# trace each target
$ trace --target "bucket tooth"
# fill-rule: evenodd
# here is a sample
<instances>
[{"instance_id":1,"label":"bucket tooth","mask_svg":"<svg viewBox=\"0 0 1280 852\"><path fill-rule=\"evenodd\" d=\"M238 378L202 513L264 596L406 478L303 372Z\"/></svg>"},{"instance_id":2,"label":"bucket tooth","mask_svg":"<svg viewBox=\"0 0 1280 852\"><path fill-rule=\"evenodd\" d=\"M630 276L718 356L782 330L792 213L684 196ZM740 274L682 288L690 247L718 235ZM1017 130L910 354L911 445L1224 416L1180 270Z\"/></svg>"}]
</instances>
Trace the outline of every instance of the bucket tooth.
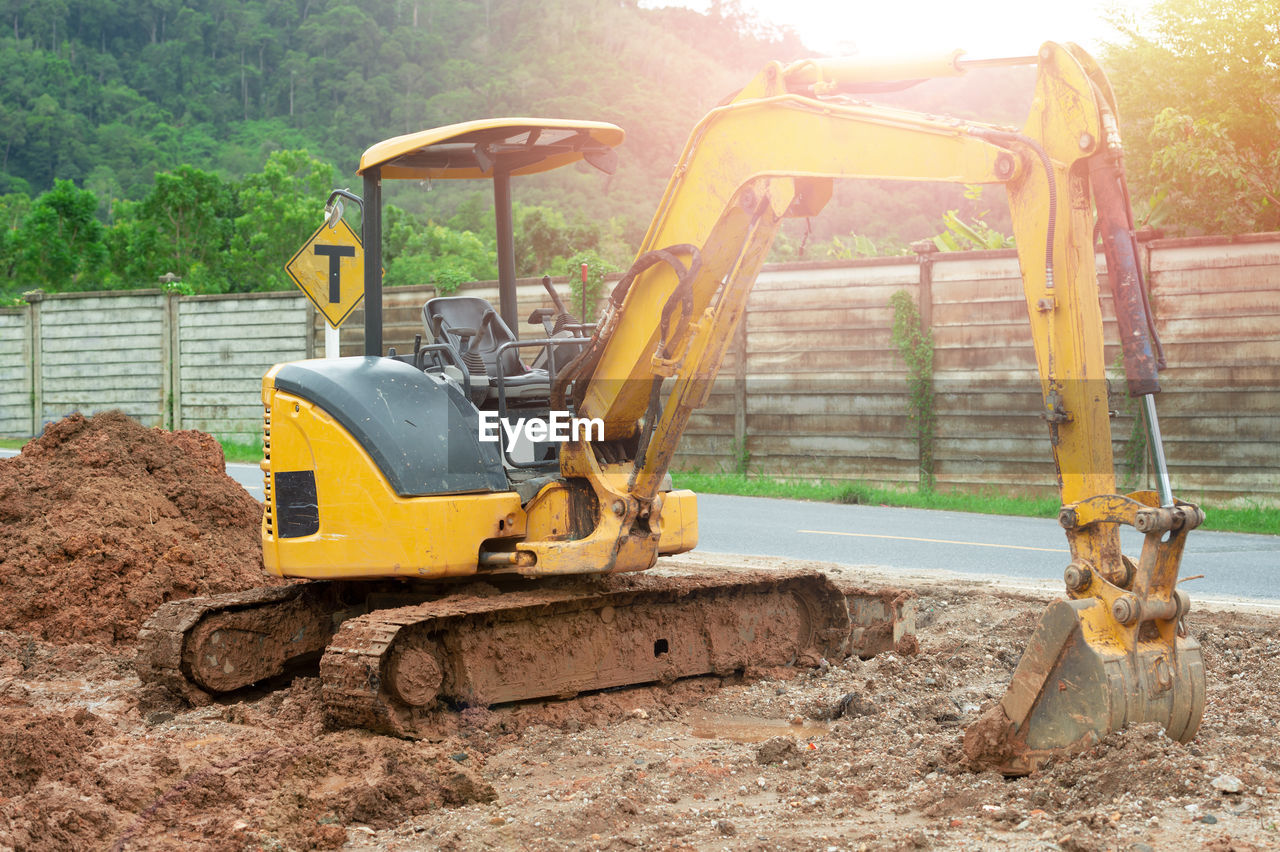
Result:
<instances>
[{"instance_id":1,"label":"bucket tooth","mask_svg":"<svg viewBox=\"0 0 1280 852\"><path fill-rule=\"evenodd\" d=\"M964 755L974 769L993 768L1007 775L1024 775L1036 770L1050 758L1075 753L1091 747L1108 734L1137 723L1160 723L1170 738L1185 743L1194 738L1200 723L1206 693L1201 646L1192 638L1178 637L1171 643L1154 629L1150 639L1128 642L1107 627L1114 624L1102 601L1093 599L1052 602L1042 616L1015 671L1005 696L965 732Z\"/></svg>"}]
</instances>

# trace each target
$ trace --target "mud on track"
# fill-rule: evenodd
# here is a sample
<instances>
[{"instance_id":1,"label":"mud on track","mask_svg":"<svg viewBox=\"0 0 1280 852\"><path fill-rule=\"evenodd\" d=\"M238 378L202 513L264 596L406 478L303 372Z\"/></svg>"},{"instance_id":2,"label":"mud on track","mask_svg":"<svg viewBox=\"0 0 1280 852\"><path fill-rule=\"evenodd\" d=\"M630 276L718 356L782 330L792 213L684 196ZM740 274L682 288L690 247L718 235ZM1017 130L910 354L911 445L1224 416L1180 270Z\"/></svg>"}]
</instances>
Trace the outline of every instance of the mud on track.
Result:
<instances>
[{"instance_id":1,"label":"mud on track","mask_svg":"<svg viewBox=\"0 0 1280 852\"><path fill-rule=\"evenodd\" d=\"M177 536L196 527L212 553L245 550L231 582L256 581L256 516L233 492L184 516L184 492L178 458L142 465L104 491L91 482L63 490L44 510L77 514L54 503L95 500L112 509L99 530L81 510L82 534L103 545L71 553L42 542L26 547L55 600L32 610L10 568L0 592L0 699L0 848L31 849L512 849L846 849L867 848L1260 849L1280 846L1280 620L1272 615L1193 609L1188 626L1204 645L1210 683L1204 725L1195 743L1180 747L1149 727L1114 734L1092 752L1018 781L968 773L956 766L963 726L1001 694L1044 601L977 583L916 581L919 653L801 669L748 670L746 678L702 678L555 701L441 714L421 742L325 728L314 677L192 710L136 679L125 619L167 595L180 596L210 581L196 563L185 572L176 561L147 574L106 545L147 537L115 522L133 504L135 524L153 525L146 507L165 508ZM882 579L851 569L786 561L692 555L664 561L662 571L711 571L731 567L818 567L853 585L875 585ZM83 421L73 433L93 441L77 450L91 472L110 444ZM0 520L9 547L27 541L12 525L40 520L8 510ZM0 463L0 505L12 507L12 469ZM130 455L159 452L134 443ZM46 473L49 488L65 476ZM117 500L114 489L141 496Z\"/></svg>"}]
</instances>

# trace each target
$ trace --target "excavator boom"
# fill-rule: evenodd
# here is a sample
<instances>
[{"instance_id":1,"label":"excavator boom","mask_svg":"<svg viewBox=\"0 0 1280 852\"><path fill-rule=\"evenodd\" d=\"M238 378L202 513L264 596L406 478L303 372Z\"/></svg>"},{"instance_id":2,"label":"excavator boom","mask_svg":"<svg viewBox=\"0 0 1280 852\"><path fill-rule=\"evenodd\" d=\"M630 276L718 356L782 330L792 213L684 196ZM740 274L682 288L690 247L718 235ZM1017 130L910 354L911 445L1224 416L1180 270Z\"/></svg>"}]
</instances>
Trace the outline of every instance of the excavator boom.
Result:
<instances>
[{"instance_id":1,"label":"excavator boom","mask_svg":"<svg viewBox=\"0 0 1280 852\"><path fill-rule=\"evenodd\" d=\"M1062 520L1073 555L1066 575L1070 600L1049 607L1004 698L969 734L965 746L972 761L1014 774L1030 771L1051 755L1086 747L1110 731L1138 721L1159 721L1176 740L1195 737L1204 703L1204 678L1200 648L1179 626L1190 601L1174 588L1184 537L1203 518L1198 509L1172 498L1151 394L1158 390L1153 324L1144 294L1123 174L1114 97L1098 65L1080 48L1049 43L1040 48L1033 110L1020 131L845 102L830 94L880 82L884 75L852 63L824 61L769 66L731 102L711 112L693 131L632 270L613 293L593 346L559 378L558 389L574 381L576 410L604 420L606 436L623 443L637 436L635 457L601 466L593 448L580 445L561 453L563 474L590 480L599 500L623 509L582 541L527 546L542 571L592 564L577 554L588 549L609 554L613 571L648 567L634 540L661 528L658 488L691 412L703 404L744 308L747 295L783 218L814 215L826 202L834 178L870 178L1004 184L1008 193L1049 432L1064 504ZM1103 239L1131 393L1143 401L1160 492L1115 495L1101 315L1094 257L1095 207ZM1134 525L1148 537L1136 565L1120 552L1119 525ZM951 69L956 56L936 67Z\"/></svg>"}]
</instances>

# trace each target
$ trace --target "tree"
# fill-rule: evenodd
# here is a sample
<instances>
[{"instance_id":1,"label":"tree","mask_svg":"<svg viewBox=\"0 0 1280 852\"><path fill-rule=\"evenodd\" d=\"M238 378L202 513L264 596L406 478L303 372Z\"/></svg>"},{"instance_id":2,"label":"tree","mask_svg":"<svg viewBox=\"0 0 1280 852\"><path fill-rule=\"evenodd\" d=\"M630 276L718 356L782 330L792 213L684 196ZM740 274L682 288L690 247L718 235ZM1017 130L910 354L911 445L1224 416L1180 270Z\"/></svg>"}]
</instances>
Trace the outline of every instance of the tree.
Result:
<instances>
[{"instance_id":1,"label":"tree","mask_svg":"<svg viewBox=\"0 0 1280 852\"><path fill-rule=\"evenodd\" d=\"M470 231L459 231L433 222L421 227L405 223L401 251L388 266L386 280L388 286L419 284L431 284L443 293L453 292L462 283L479 280L492 280L498 277L493 243Z\"/></svg>"},{"instance_id":2,"label":"tree","mask_svg":"<svg viewBox=\"0 0 1280 852\"><path fill-rule=\"evenodd\" d=\"M103 242L103 227L95 217L97 199L90 191L78 189L70 180L58 180L52 189L36 199L17 232L17 278L26 287L38 286L54 293L86 289L85 284L100 277L106 252Z\"/></svg>"},{"instance_id":3,"label":"tree","mask_svg":"<svg viewBox=\"0 0 1280 852\"><path fill-rule=\"evenodd\" d=\"M148 199L157 174L176 175L184 162L232 182L259 171L271 151L303 150L348 172L366 147L395 133L500 115L541 115L614 121L628 132L618 171L607 178L585 164L520 178L513 191L533 211L517 229L520 273L557 272L564 257L589 249L621 267L630 261L689 132L700 117L770 60L790 61L809 54L792 33L763 25L741 0L717 0L708 13L616 0L9 0L0 29L0 192L36 195L68 177L99 196L99 220L109 223L110 283L133 287L170 268L189 282L198 267L208 287L287 287L279 267L316 223L330 178L296 204L273 196L271 168L244 190L231 247L210 257L192 257L185 224L163 234L158 219L136 205L124 216L124 203ZM808 246L853 231L878 241L919 239L938 231L937 217L951 208L968 217L956 187L863 182L837 194L822 217L786 224L795 244ZM1021 122L1026 109L1008 94L1030 92L1029 69L980 69L951 81L931 81L895 96L908 108ZM387 187L387 196L423 222L432 221L491 245L490 187L480 182L434 181L429 194ZM994 205L990 226L1008 231L1001 205ZM403 266L405 281L424 274ZM155 266L164 251L171 261Z\"/></svg>"},{"instance_id":4,"label":"tree","mask_svg":"<svg viewBox=\"0 0 1280 852\"><path fill-rule=\"evenodd\" d=\"M1136 203L1166 194L1170 229L1186 232L1233 232L1280 229L1280 146L1275 145L1280 119L1280 4L1273 0L1160 0L1149 12L1150 31L1141 31L1132 21L1112 20L1127 37L1124 44L1109 47L1104 56L1119 104Z\"/></svg>"},{"instance_id":5,"label":"tree","mask_svg":"<svg viewBox=\"0 0 1280 852\"><path fill-rule=\"evenodd\" d=\"M106 238L110 262L109 283L121 286L153 286L159 276L172 271L203 292L223 292L230 273L228 257L238 211L236 186L215 174L184 165L170 173L159 173L151 190L140 203L117 202L115 221ZM199 270L198 281L192 281L193 270Z\"/></svg>"},{"instance_id":6,"label":"tree","mask_svg":"<svg viewBox=\"0 0 1280 852\"><path fill-rule=\"evenodd\" d=\"M137 209L140 203L122 199L113 206L113 224L106 232L104 239L107 256L107 270L104 283L111 288L140 288L154 286L157 278L161 273L156 259L163 253L154 224L139 219Z\"/></svg>"},{"instance_id":7,"label":"tree","mask_svg":"<svg viewBox=\"0 0 1280 852\"><path fill-rule=\"evenodd\" d=\"M577 252L595 249L600 241L600 227L579 220L570 225L558 210L540 206L517 205L514 214L514 234L517 274L526 276L556 273L563 264L565 258Z\"/></svg>"},{"instance_id":8,"label":"tree","mask_svg":"<svg viewBox=\"0 0 1280 852\"><path fill-rule=\"evenodd\" d=\"M9 193L0 196L0 298L15 295L18 291L18 284L13 277L20 257L19 229L31 207L31 199L24 193Z\"/></svg>"},{"instance_id":9,"label":"tree","mask_svg":"<svg viewBox=\"0 0 1280 852\"><path fill-rule=\"evenodd\" d=\"M260 173L248 175L241 185L238 202L241 215L236 218L232 247L230 291L252 291L266 289L288 289L291 285L283 267L323 220L324 203L337 180L336 170L331 165L313 157L305 150L273 151Z\"/></svg>"},{"instance_id":10,"label":"tree","mask_svg":"<svg viewBox=\"0 0 1280 852\"><path fill-rule=\"evenodd\" d=\"M582 322L596 322L601 299L605 289L605 277L621 270L604 258L592 248L578 253L564 261L563 273L569 278L570 298L567 308L571 315L577 312ZM586 275L582 273L582 266L586 266Z\"/></svg>"},{"instance_id":11,"label":"tree","mask_svg":"<svg viewBox=\"0 0 1280 852\"><path fill-rule=\"evenodd\" d=\"M171 271L182 275L186 267L196 263L215 266L229 248L237 213L236 189L217 175L184 164L173 172L157 174L153 188L139 207L139 218L153 225L164 249L157 262L166 268L156 273Z\"/></svg>"}]
</instances>

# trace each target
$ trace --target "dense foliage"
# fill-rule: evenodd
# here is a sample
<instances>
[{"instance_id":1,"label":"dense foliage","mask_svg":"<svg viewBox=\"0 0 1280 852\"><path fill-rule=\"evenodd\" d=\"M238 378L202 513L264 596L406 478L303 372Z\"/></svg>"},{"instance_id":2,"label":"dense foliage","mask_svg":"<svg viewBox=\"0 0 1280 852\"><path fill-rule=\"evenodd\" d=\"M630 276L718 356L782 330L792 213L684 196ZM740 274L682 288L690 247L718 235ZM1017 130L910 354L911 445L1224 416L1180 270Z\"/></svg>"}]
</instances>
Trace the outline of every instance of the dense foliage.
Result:
<instances>
[{"instance_id":1,"label":"dense foliage","mask_svg":"<svg viewBox=\"0 0 1280 852\"><path fill-rule=\"evenodd\" d=\"M1104 56L1117 92L1128 155L1127 166L1136 189L1134 205L1173 232L1231 233L1280 230L1280 47L1280 0L1162 0L1153 6L1143 24L1119 18L1115 21L1126 35L1122 43L1111 47Z\"/></svg>"},{"instance_id":2,"label":"dense foliage","mask_svg":"<svg viewBox=\"0 0 1280 852\"><path fill-rule=\"evenodd\" d=\"M14 293L35 285L54 290L154 285L155 276L170 270L203 292L283 286L281 266L317 223L326 190L356 181L349 177L362 149L382 138L431 126L508 113L614 120L630 132L623 167L609 180L591 170L568 170L520 182L519 272L561 272L565 257L592 249L622 260L642 232L685 135L697 117L768 58L792 58L802 52L794 37L759 26L729 2L704 15L681 9L641 10L634 0L67 0L0 5L0 125L5 145L0 160L0 213L8 226L0 253L0 292ZM387 273L392 282L447 281L492 274L492 232L487 199L472 187L434 187L430 196L417 186L388 188L391 202ZM65 233L73 237L47 264L34 263Z\"/></svg>"},{"instance_id":3,"label":"dense foliage","mask_svg":"<svg viewBox=\"0 0 1280 852\"><path fill-rule=\"evenodd\" d=\"M637 0L242 0L2 0L0 15L0 297L38 286L50 291L148 286L169 271L198 293L286 287L282 265L317 224L328 189L359 184L352 168L367 145L398 133L488 116L532 114L614 121L629 133L618 172L608 178L586 167L521 179L516 187L518 271L522 274L573 272L569 259L585 251L605 266L624 266L639 241L687 134L699 117L771 59L790 61L807 54L792 32L761 25L732 0L716 0L706 14L680 8L640 9ZM1174 227L1235 230L1280 227L1277 147L1276 0L1232 0L1229 15L1206 0L1165 0L1156 7L1152 34L1131 34L1106 55L1121 101L1138 204L1165 197ZM954 186L865 182L840 186L821 218L787 224L774 259L842 257L905 249L909 241L936 236L959 246L997 243L1010 225L997 189L980 201ZM385 262L389 284L433 282L442 287L495 275L490 200L483 184L388 186ZM1020 125L1029 103L1031 70L1017 67L924 84L894 97L908 107Z\"/></svg>"}]
</instances>

